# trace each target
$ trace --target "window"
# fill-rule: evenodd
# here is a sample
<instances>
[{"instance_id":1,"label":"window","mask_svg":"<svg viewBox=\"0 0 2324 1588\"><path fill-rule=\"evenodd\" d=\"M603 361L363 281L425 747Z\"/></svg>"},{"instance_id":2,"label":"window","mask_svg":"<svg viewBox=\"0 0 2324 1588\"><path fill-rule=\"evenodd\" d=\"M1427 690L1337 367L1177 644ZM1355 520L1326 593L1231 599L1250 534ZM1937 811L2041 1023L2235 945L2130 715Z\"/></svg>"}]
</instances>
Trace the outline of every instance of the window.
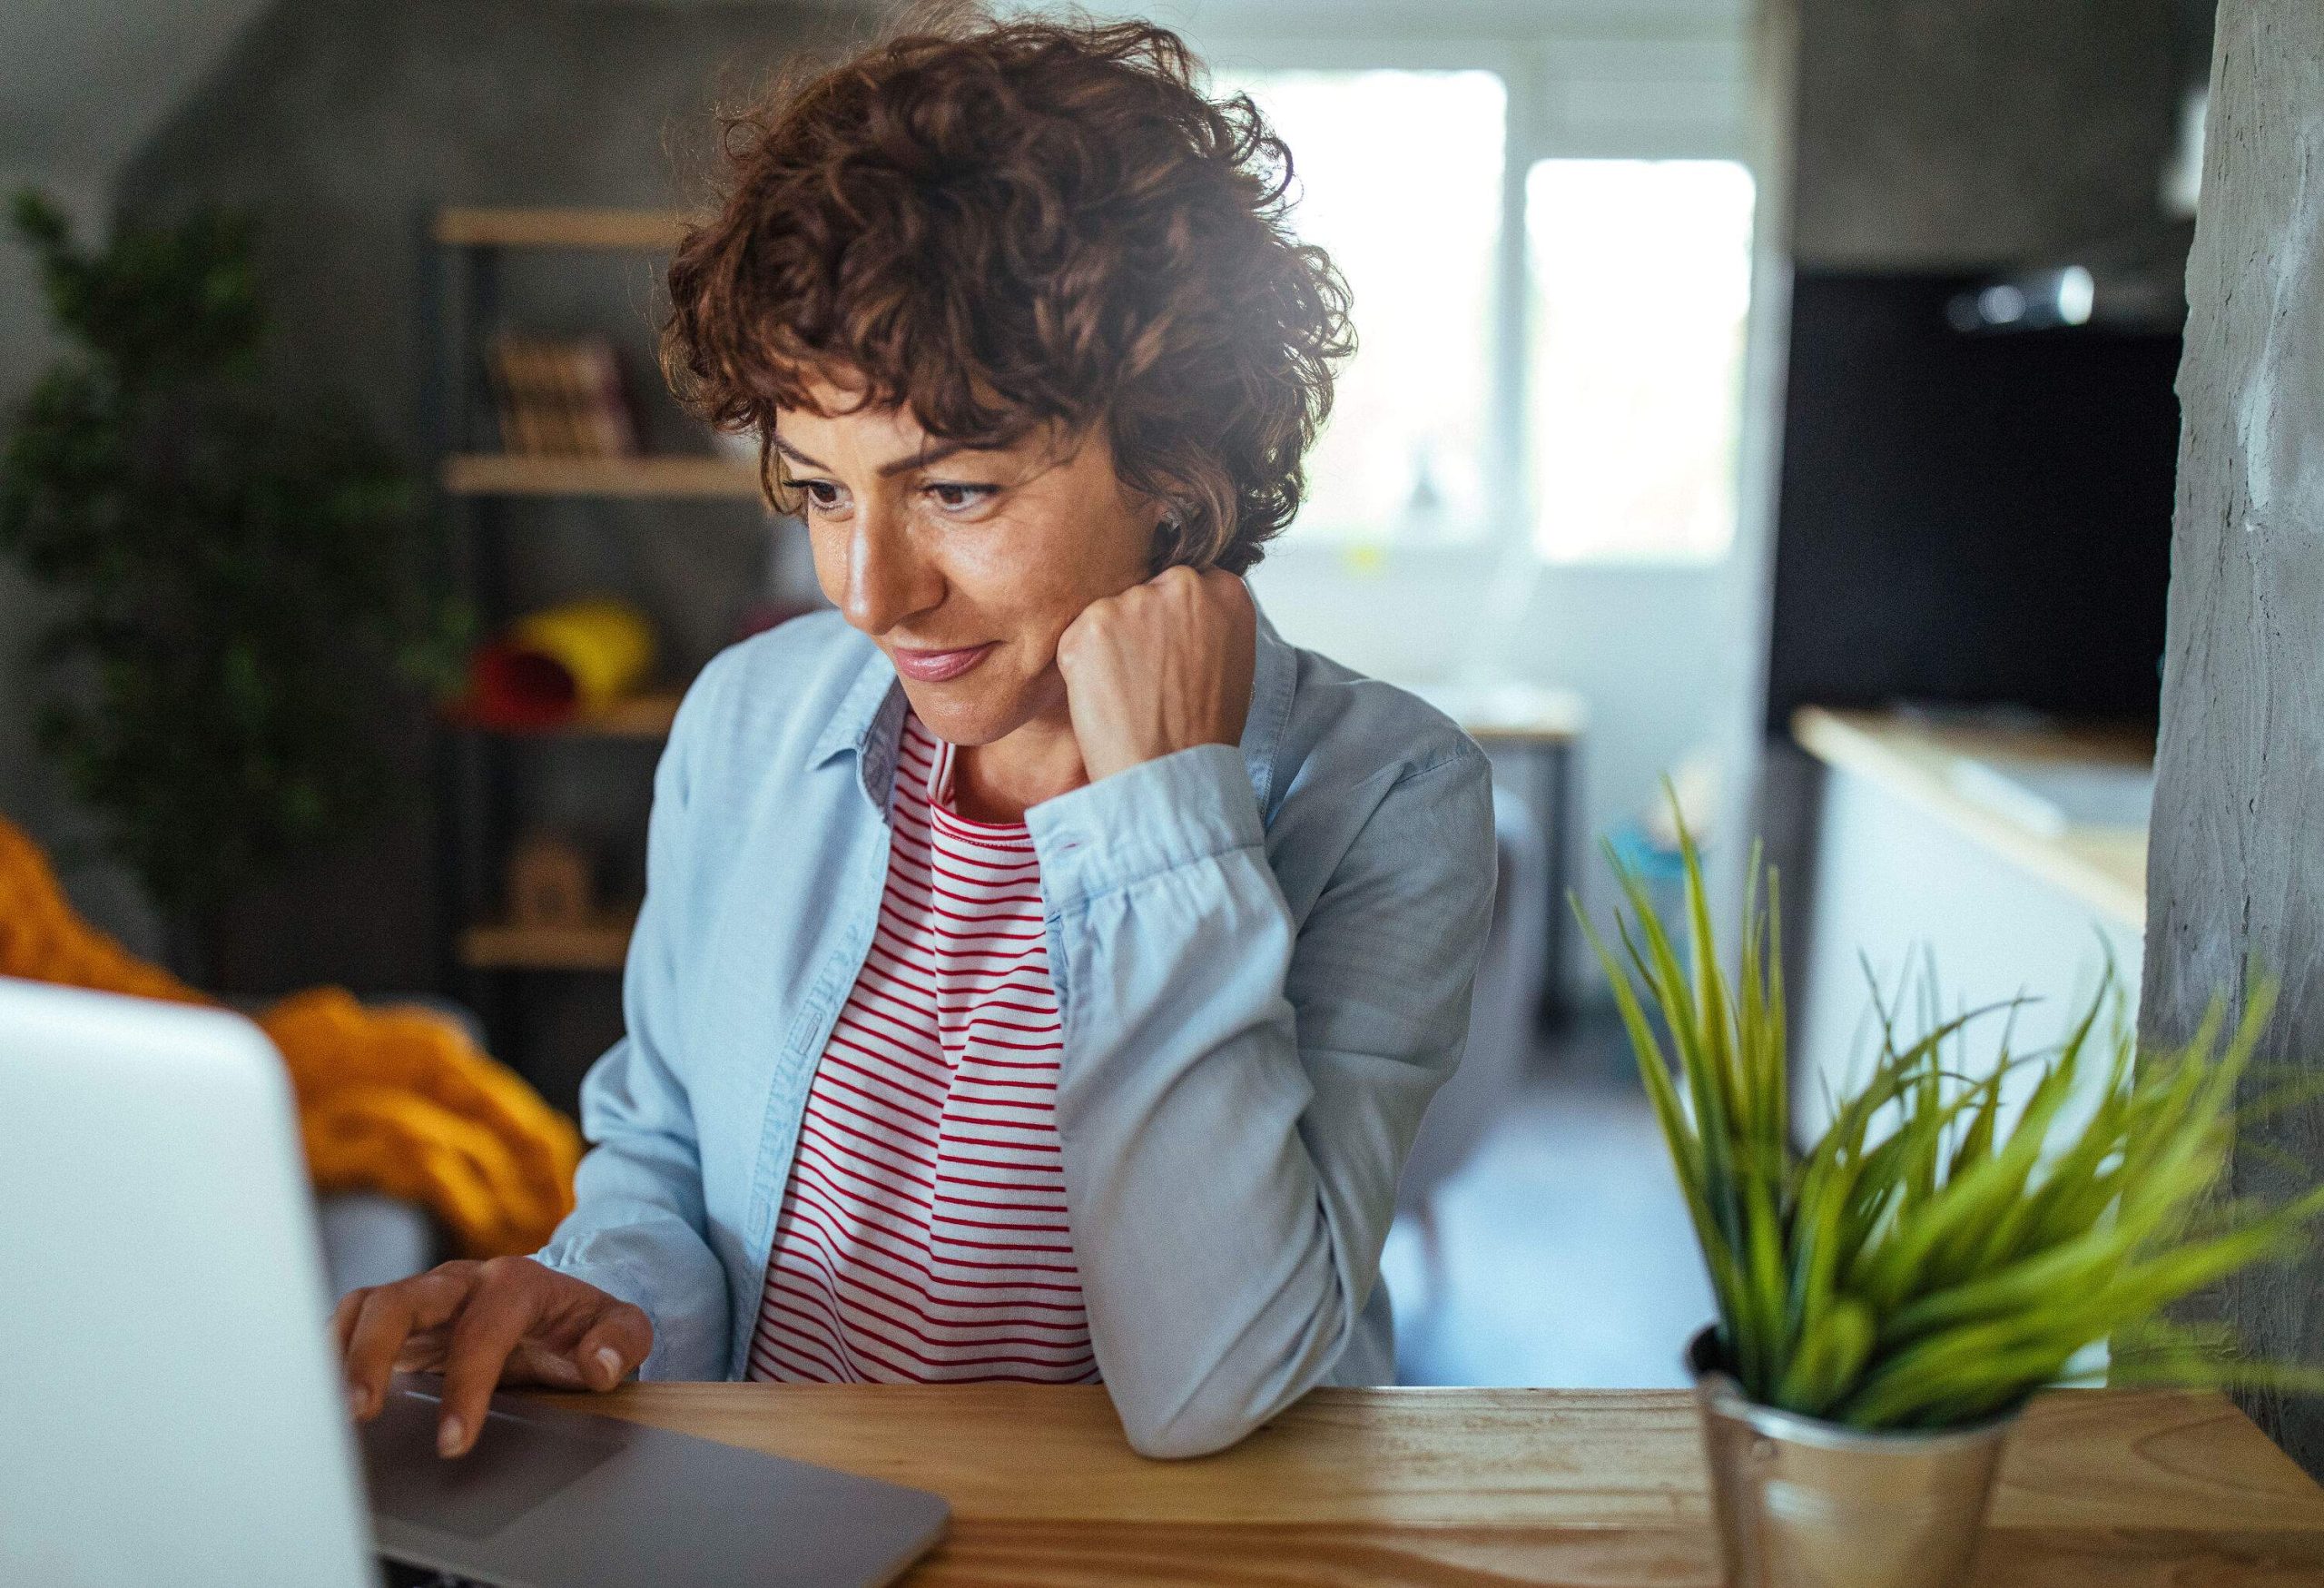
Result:
<instances>
[{"instance_id":1,"label":"window","mask_svg":"<svg viewBox=\"0 0 2324 1588\"><path fill-rule=\"evenodd\" d=\"M1487 532L1493 340L1502 218L1505 94L1502 78L1492 72L1390 70L1219 73L1215 92L1248 91L1294 154L1295 230L1329 252L1352 288L1360 352L1342 371L1330 425L1308 458L1309 493L1293 532L1304 538L1342 541L1476 540Z\"/></svg>"},{"instance_id":2,"label":"window","mask_svg":"<svg viewBox=\"0 0 2324 1588\"><path fill-rule=\"evenodd\" d=\"M1723 48L1674 52L1642 46L1482 56L1492 70L1441 55L1407 65L1266 66L1216 74L1214 92L1248 91L1294 153L1294 228L1330 252L1351 285L1359 351L1342 372L1331 422L1308 459L1309 492L1289 540L1344 547L1528 543L1545 562L1710 562L1726 555L1734 537L1743 352L1749 301L1754 182L1731 152L1736 55Z\"/></svg>"},{"instance_id":3,"label":"window","mask_svg":"<svg viewBox=\"0 0 2324 1588\"><path fill-rule=\"evenodd\" d=\"M1726 554L1735 532L1737 453L1755 186L1747 169L1733 161L1548 159L1529 168L1525 193L1528 265L1527 455L1533 546L1546 560L1711 560Z\"/></svg>"}]
</instances>

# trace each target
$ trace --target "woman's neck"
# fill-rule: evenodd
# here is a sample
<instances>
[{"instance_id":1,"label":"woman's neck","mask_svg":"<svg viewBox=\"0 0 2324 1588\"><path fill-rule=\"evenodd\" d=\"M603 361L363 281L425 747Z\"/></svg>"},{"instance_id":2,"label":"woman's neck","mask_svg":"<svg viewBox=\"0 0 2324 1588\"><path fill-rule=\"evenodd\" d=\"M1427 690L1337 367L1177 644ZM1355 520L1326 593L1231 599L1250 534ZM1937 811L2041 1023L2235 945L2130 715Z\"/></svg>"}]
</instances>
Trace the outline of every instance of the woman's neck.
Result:
<instances>
[{"instance_id":1,"label":"woman's neck","mask_svg":"<svg viewBox=\"0 0 2324 1588\"><path fill-rule=\"evenodd\" d=\"M985 745L958 747L954 757L952 804L958 814L974 822L1009 823L1021 821L1027 808L1084 785L1088 781L1068 712L1061 706L1056 711L1035 717L998 740Z\"/></svg>"}]
</instances>

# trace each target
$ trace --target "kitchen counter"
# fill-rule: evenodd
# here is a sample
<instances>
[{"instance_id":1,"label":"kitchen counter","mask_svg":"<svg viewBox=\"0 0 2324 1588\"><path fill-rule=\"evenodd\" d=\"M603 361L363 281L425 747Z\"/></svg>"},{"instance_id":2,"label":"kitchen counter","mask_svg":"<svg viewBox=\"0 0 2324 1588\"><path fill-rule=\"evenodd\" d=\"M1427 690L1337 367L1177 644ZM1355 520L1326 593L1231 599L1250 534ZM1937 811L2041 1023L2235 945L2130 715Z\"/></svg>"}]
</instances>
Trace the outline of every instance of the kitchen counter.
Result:
<instances>
[{"instance_id":1,"label":"kitchen counter","mask_svg":"<svg viewBox=\"0 0 2324 1588\"><path fill-rule=\"evenodd\" d=\"M1063 1588L1124 1583L1476 1585L1508 1583L1709 1588L1718 1581L1695 1411L1686 1392L1436 1389L1318 1390L1229 1452L1188 1463L1148 1463L1128 1450L1102 1388L1009 1385L926 1386L633 1385L605 1397L550 1397L591 1410L933 1491L954 1507L948 1538L904 1583L907 1588ZM2228 1402L2213 1395L2112 1391L2056 1392L2033 1405L2006 1453L1978 1575L1979 1584L2283 1584L2324 1582L2324 1494Z\"/></svg>"},{"instance_id":2,"label":"kitchen counter","mask_svg":"<svg viewBox=\"0 0 2324 1588\"><path fill-rule=\"evenodd\" d=\"M1807 848L1806 912L1791 922L1799 981L1792 1010L1795 1064L1803 1080L1795 1100L1805 1129L1823 1122L1827 1097L1846 1095L1861 1082L1877 1042L1878 1009L1892 1011L1915 1033L1933 1011L1986 1011L1954 1037L1947 1062L1960 1073L1982 1077L2000 1062L2004 1048L2021 1054L2063 1039L2105 983L2112 1017L2132 1018L2143 963L2146 829L2153 786L2150 736L1982 715L1806 709L1793 719L1797 742L1821 763ZM2021 1106L2036 1076L2022 1068L2003 1083L2005 1110ZM2119 1028L2110 1017L2100 1027L2109 1041ZM2091 1087L2103 1082L2102 1065L2089 1070Z\"/></svg>"},{"instance_id":3,"label":"kitchen counter","mask_svg":"<svg viewBox=\"0 0 2324 1588\"><path fill-rule=\"evenodd\" d=\"M2152 741L2133 734L2043 726L2007 726L1921 718L1900 713L1842 712L1809 706L1795 715L1794 730L1797 743L1828 765L1864 776L2125 926L2142 929L2145 911L2146 826L2143 820L2124 820L2128 792L2143 777L2152 786ZM2075 794L2093 792L2114 808L2093 813L2076 808Z\"/></svg>"}]
</instances>

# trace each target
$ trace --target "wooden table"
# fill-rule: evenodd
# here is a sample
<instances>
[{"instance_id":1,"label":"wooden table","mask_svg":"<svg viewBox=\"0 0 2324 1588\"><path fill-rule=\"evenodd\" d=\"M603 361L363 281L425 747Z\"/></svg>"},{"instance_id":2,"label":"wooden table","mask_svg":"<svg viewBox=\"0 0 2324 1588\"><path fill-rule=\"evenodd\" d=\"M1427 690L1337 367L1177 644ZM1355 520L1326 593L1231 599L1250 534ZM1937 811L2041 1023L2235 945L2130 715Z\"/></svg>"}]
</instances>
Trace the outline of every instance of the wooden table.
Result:
<instances>
[{"instance_id":1,"label":"wooden table","mask_svg":"<svg viewBox=\"0 0 2324 1588\"><path fill-rule=\"evenodd\" d=\"M1019 1386L905 1386L653 1385L578 1403L589 1409L935 1491L955 1508L949 1538L905 1583L911 1587L1041 1588L1122 1583L1475 1585L1502 1583L1709 1585L1718 1582L1692 1402L1683 1392L1413 1389L1317 1391L1231 1452L1190 1463L1147 1463L1128 1450L1101 1389ZM2006 1456L1976 1583L2052 1588L2324 1584L2324 1494L2229 1403L2213 1395L2083 1390L2044 1396L2026 1415Z\"/></svg>"}]
</instances>

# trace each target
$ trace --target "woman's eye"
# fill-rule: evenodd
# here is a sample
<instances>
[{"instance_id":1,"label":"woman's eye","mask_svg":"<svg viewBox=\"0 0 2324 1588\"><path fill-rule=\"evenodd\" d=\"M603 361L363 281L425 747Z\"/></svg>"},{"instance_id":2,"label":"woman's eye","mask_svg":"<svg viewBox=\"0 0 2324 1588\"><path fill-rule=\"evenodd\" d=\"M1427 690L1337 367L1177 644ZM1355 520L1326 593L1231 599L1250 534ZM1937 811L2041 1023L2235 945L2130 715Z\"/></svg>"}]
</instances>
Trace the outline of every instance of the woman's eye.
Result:
<instances>
[{"instance_id":1,"label":"woman's eye","mask_svg":"<svg viewBox=\"0 0 2324 1588\"><path fill-rule=\"evenodd\" d=\"M949 511L957 511L981 504L996 493L999 488L995 486L946 482L931 482L926 488L938 506Z\"/></svg>"},{"instance_id":2,"label":"woman's eye","mask_svg":"<svg viewBox=\"0 0 2324 1588\"><path fill-rule=\"evenodd\" d=\"M829 512L837 508L841 501L841 489L835 483L828 480L807 480L800 483L800 487L812 509L818 512Z\"/></svg>"}]
</instances>

